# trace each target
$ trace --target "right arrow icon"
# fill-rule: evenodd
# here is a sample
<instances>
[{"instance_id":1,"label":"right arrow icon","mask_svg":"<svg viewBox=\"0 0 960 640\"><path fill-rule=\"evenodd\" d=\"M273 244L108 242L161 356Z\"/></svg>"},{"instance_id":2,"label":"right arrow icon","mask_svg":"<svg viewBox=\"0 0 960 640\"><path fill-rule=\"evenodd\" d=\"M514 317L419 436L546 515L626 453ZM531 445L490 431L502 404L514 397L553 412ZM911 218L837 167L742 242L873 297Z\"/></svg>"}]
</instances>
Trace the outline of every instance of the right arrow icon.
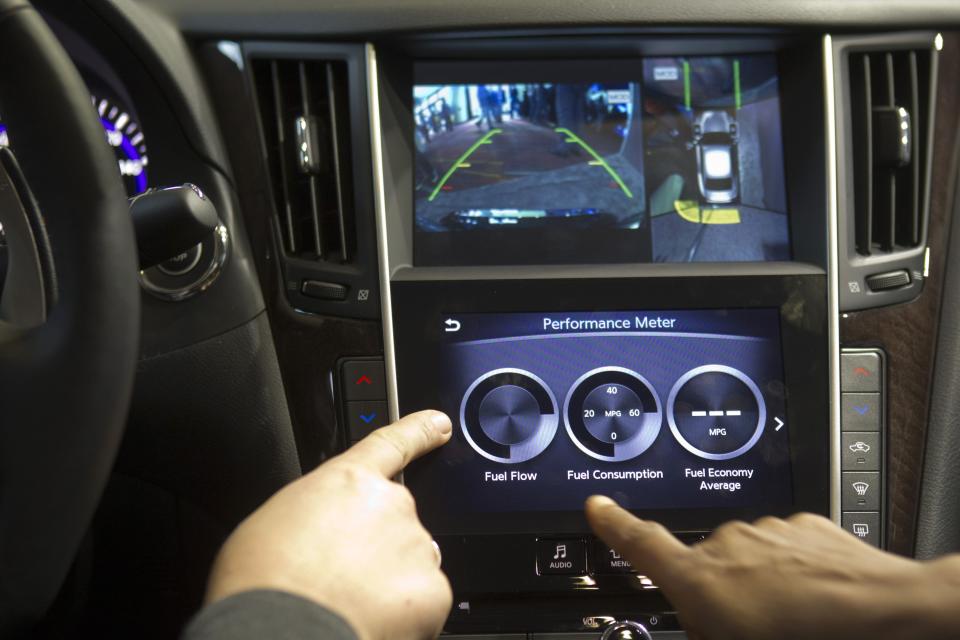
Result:
<instances>
[{"instance_id":1,"label":"right arrow icon","mask_svg":"<svg viewBox=\"0 0 960 640\"><path fill-rule=\"evenodd\" d=\"M783 426L784 426L784 422L778 417L774 417L775 423L776 423L775 430L776 431L780 431Z\"/></svg>"}]
</instances>

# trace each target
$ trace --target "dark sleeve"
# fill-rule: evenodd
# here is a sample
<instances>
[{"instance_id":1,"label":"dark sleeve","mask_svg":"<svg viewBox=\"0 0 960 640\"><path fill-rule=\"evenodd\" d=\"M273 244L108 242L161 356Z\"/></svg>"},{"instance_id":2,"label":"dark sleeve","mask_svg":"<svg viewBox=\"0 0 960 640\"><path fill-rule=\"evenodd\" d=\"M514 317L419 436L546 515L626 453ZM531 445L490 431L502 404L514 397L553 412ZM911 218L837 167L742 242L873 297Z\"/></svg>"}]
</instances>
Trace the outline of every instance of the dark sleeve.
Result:
<instances>
[{"instance_id":1,"label":"dark sleeve","mask_svg":"<svg viewBox=\"0 0 960 640\"><path fill-rule=\"evenodd\" d=\"M181 636L181 640L357 640L356 634L343 618L314 602L286 592L267 590L257 590L237 594L205 607L191 621Z\"/></svg>"}]
</instances>

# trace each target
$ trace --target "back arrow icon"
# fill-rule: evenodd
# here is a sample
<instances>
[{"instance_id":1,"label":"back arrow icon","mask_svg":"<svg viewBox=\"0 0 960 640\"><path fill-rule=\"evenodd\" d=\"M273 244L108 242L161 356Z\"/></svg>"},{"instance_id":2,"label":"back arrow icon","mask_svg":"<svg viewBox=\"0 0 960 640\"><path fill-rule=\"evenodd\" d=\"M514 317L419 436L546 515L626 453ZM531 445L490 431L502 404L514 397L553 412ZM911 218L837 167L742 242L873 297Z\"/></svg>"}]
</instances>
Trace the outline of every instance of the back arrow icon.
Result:
<instances>
[{"instance_id":1,"label":"back arrow icon","mask_svg":"<svg viewBox=\"0 0 960 640\"><path fill-rule=\"evenodd\" d=\"M775 431L779 431L784 426L784 422L778 417L774 417L774 419L776 423Z\"/></svg>"},{"instance_id":2,"label":"back arrow icon","mask_svg":"<svg viewBox=\"0 0 960 640\"><path fill-rule=\"evenodd\" d=\"M461 327L461 322L451 319L447 319L444 324L446 325L445 332L458 332Z\"/></svg>"}]
</instances>

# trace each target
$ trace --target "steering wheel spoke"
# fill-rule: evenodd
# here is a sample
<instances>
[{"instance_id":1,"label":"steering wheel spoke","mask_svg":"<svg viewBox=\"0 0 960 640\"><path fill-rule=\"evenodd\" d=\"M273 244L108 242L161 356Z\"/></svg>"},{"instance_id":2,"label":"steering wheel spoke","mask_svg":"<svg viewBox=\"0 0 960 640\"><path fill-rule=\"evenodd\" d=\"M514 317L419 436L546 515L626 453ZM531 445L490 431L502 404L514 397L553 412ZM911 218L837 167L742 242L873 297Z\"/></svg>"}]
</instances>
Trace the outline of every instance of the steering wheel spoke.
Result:
<instances>
[{"instance_id":1,"label":"steering wheel spoke","mask_svg":"<svg viewBox=\"0 0 960 640\"><path fill-rule=\"evenodd\" d=\"M55 286L48 240L38 211L26 184L12 151L5 147L0 147L0 221L5 237L7 248L7 266L0 299L0 319L19 327L39 326L46 320L49 298Z\"/></svg>"}]
</instances>

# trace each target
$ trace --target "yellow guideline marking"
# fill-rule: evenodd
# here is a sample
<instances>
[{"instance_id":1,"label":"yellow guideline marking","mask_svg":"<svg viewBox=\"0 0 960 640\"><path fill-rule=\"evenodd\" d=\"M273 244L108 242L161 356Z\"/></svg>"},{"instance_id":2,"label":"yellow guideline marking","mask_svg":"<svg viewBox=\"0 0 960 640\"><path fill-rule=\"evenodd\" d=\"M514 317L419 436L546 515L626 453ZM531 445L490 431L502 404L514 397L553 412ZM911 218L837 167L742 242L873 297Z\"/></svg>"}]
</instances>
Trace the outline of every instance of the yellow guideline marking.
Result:
<instances>
[{"instance_id":1,"label":"yellow guideline marking","mask_svg":"<svg viewBox=\"0 0 960 640\"><path fill-rule=\"evenodd\" d=\"M677 213L684 219L692 223L715 224L739 224L741 221L739 210L735 208L716 209L710 208L702 209L697 201L686 201L678 200L673 203Z\"/></svg>"},{"instance_id":2,"label":"yellow guideline marking","mask_svg":"<svg viewBox=\"0 0 960 640\"><path fill-rule=\"evenodd\" d=\"M470 168L472 165L469 163L463 163L459 164L458 168Z\"/></svg>"}]
</instances>

